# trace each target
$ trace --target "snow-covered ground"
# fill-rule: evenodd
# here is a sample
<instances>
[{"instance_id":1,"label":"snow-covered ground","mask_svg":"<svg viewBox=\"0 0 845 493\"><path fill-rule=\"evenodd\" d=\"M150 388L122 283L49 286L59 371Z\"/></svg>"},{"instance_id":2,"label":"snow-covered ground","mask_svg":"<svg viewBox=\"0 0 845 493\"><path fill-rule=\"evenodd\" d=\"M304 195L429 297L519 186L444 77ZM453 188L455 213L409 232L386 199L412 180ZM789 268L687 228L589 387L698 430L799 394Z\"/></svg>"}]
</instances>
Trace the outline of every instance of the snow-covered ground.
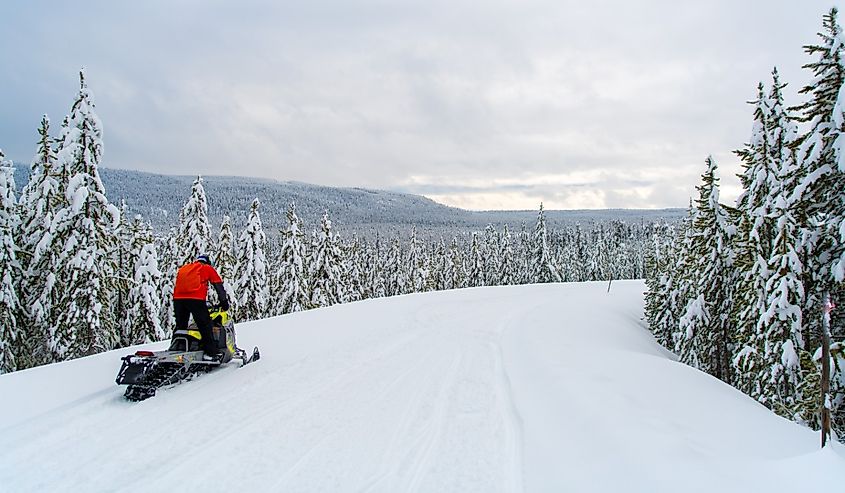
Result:
<instances>
[{"instance_id":1,"label":"snow-covered ground","mask_svg":"<svg viewBox=\"0 0 845 493\"><path fill-rule=\"evenodd\" d=\"M778 417L729 386L677 362L652 339L642 322L642 282L614 282L608 295L606 282L474 289L373 300L238 325L239 346L260 345L263 360L241 369L231 366L169 389L142 403L127 403L113 380L126 349L0 377L0 487L1 491L144 491L425 492L566 491L628 492L837 491L845 482L845 452L839 444L820 451L818 434Z\"/></svg>"}]
</instances>

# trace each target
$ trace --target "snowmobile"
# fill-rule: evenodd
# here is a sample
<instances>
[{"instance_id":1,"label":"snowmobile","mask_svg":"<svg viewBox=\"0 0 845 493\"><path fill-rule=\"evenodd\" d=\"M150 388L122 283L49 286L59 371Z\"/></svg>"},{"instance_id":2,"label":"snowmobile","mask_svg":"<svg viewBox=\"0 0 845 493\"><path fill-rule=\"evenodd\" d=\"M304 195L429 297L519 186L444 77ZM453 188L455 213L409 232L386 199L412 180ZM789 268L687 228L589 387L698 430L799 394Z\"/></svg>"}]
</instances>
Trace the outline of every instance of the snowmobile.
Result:
<instances>
[{"instance_id":1,"label":"snowmobile","mask_svg":"<svg viewBox=\"0 0 845 493\"><path fill-rule=\"evenodd\" d=\"M200 342L202 337L195 323L191 323L187 329L175 331L167 351L139 351L121 358L122 364L115 381L119 385L128 385L124 395L126 399L137 402L154 396L157 389L177 384L198 374L208 372L235 359L240 360L242 366L258 360L260 356L259 349L255 346L250 356L236 345L234 324L227 312L216 305L209 305L209 312L212 323L212 334L223 357L218 360L209 361L202 358L204 354Z\"/></svg>"}]
</instances>

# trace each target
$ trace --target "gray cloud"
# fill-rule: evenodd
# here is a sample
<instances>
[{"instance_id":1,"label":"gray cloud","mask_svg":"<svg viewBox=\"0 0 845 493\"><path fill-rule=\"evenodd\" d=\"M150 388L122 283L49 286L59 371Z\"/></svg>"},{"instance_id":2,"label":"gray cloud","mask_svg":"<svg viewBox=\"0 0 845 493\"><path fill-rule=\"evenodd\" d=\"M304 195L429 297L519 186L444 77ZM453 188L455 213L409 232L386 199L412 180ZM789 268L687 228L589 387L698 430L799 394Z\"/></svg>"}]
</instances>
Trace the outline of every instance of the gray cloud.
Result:
<instances>
[{"instance_id":1,"label":"gray cloud","mask_svg":"<svg viewBox=\"0 0 845 493\"><path fill-rule=\"evenodd\" d=\"M726 198L736 191L737 159L729 153L748 138L755 86L778 64L792 100L807 77L799 68L806 60L800 46L813 41L829 3L817 1L675 2L488 1L352 2L338 0L309 2L30 2L0 5L7 42L0 44L0 145L12 158L28 160L34 150L38 120L45 111L58 124L75 94L75 70L86 65L99 113L105 123L106 166L170 173L240 174L334 185L412 190L460 206L480 208L510 207L542 201L569 207L685 207L709 153L722 164Z\"/></svg>"}]
</instances>

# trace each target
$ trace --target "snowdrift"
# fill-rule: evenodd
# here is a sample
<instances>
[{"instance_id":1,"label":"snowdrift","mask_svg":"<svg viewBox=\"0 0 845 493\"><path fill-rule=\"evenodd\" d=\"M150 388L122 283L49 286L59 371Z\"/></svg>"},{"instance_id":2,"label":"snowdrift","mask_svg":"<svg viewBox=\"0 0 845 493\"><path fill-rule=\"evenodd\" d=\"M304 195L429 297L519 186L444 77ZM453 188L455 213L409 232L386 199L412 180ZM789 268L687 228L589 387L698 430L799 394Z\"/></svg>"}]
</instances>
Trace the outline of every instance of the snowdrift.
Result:
<instances>
[{"instance_id":1,"label":"snowdrift","mask_svg":"<svg viewBox=\"0 0 845 493\"><path fill-rule=\"evenodd\" d=\"M839 443L820 451L818 434L778 417L729 386L681 364L656 344L642 323L642 282L614 282L610 294L605 283L568 284L470 289L373 300L237 325L240 346L261 346L263 359L245 368L228 367L161 392L141 404L127 402L113 380L125 349L0 377L0 491L245 491L493 492L498 491L695 492L836 490L845 482L845 453Z\"/></svg>"}]
</instances>

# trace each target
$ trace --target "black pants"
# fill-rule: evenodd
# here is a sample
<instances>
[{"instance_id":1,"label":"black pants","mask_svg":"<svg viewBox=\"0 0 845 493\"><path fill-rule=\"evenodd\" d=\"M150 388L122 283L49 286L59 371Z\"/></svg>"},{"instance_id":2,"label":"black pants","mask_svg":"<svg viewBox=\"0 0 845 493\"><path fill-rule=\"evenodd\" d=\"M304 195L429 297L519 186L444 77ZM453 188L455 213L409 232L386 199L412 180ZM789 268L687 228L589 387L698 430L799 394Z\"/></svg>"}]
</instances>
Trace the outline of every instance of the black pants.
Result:
<instances>
[{"instance_id":1,"label":"black pants","mask_svg":"<svg viewBox=\"0 0 845 493\"><path fill-rule=\"evenodd\" d=\"M176 325L176 330L183 330L187 329L189 321L189 316L192 316L202 337L201 342L202 347L205 353L214 355L218 353L218 349L212 333L212 323L205 300L193 299L174 299L173 303Z\"/></svg>"}]
</instances>

